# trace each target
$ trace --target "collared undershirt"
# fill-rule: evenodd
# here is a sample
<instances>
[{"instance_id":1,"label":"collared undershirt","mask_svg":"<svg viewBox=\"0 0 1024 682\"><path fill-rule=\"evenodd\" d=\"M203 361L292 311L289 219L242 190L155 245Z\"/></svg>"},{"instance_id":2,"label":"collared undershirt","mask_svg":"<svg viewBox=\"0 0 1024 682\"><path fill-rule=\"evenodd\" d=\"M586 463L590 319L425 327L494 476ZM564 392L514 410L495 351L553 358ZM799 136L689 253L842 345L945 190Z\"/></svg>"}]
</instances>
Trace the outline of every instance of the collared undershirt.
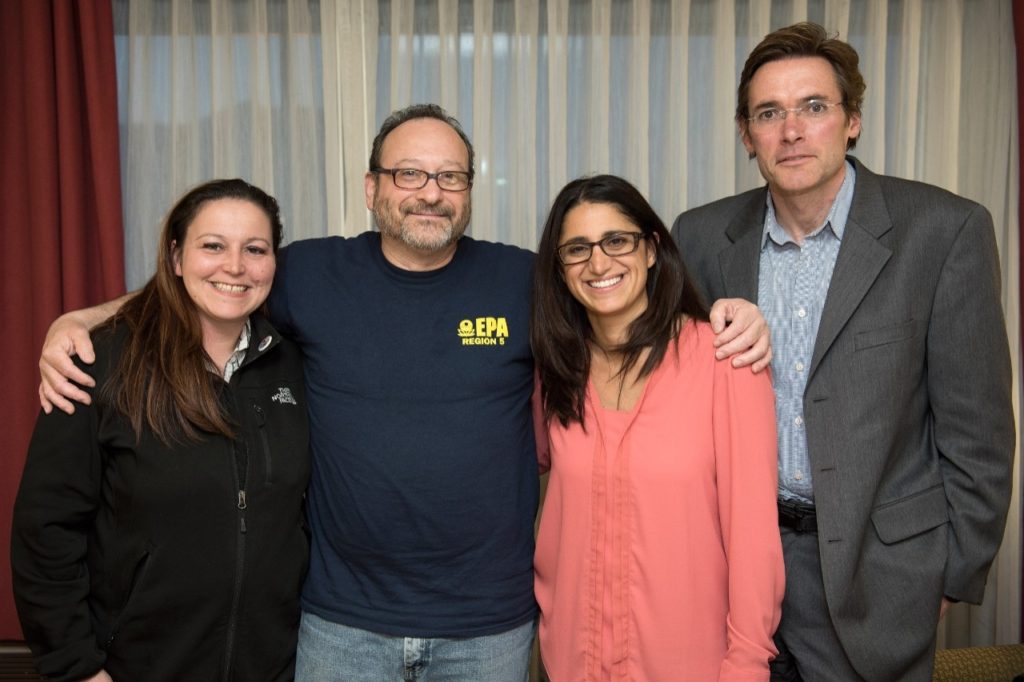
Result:
<instances>
[{"instance_id":1,"label":"collared undershirt","mask_svg":"<svg viewBox=\"0 0 1024 682\"><path fill-rule=\"evenodd\" d=\"M777 221L770 191L767 196L767 211L763 229L758 288L758 304L771 330L773 351L771 365L776 402L779 457L779 497L813 504L814 497L803 412L803 399L819 324L853 198L855 171L851 163L846 161L844 180L824 222L798 245Z\"/></svg>"},{"instance_id":2,"label":"collared undershirt","mask_svg":"<svg viewBox=\"0 0 1024 682\"><path fill-rule=\"evenodd\" d=\"M223 375L224 382L229 382L233 374L241 365L243 361L250 342L251 328L250 321L247 319L244 325L238 341L232 354L229 358L224 368Z\"/></svg>"}]
</instances>

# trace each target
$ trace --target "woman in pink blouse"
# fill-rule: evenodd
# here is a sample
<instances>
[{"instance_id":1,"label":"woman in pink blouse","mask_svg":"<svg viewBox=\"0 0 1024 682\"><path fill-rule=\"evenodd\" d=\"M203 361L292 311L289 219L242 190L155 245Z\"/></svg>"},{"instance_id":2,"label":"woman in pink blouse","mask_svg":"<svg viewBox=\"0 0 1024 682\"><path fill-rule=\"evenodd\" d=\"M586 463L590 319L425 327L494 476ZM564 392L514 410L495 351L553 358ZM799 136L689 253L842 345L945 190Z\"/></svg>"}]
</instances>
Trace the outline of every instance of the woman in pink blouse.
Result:
<instances>
[{"instance_id":1,"label":"woman in pink blouse","mask_svg":"<svg viewBox=\"0 0 1024 682\"><path fill-rule=\"evenodd\" d=\"M578 179L565 187L555 200L539 246L532 317L532 339L541 385L541 400L549 447L539 453L542 469L551 469L536 549L536 596L542 612L539 632L543 662L553 682L585 680L673 681L682 680L768 680L784 585L784 570L776 514L776 440L773 398L769 377L716 360L706 310L662 221L633 185L608 175Z\"/></svg>"}]
</instances>

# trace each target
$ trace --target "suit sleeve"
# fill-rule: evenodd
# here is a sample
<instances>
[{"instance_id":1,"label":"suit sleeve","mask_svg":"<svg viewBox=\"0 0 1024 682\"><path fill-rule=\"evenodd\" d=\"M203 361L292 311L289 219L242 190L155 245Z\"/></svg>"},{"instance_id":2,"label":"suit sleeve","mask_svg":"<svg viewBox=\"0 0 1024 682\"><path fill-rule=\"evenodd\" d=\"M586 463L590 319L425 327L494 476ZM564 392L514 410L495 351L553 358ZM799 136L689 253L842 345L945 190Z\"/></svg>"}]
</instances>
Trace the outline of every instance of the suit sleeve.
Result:
<instances>
[{"instance_id":1,"label":"suit sleeve","mask_svg":"<svg viewBox=\"0 0 1024 682\"><path fill-rule=\"evenodd\" d=\"M777 653L772 637L780 619L785 582L783 557L777 519L777 449L774 398L768 373L755 375L747 370L736 370L724 361L716 364L713 413L717 488L722 538L728 566L728 583L727 651L720 670L719 680L768 680L770 662Z\"/></svg>"},{"instance_id":2,"label":"suit sleeve","mask_svg":"<svg viewBox=\"0 0 1024 682\"><path fill-rule=\"evenodd\" d=\"M1011 366L1000 300L999 267L991 217L985 208L976 205L961 227L943 265L933 303L927 338L928 393L934 418L934 437L940 460L949 518L949 548L944 589L946 596L963 601L981 603L988 570L1001 542L1010 497L1015 430L1011 399Z\"/></svg>"},{"instance_id":3,"label":"suit sleeve","mask_svg":"<svg viewBox=\"0 0 1024 682\"><path fill-rule=\"evenodd\" d=\"M89 608L90 578L86 562L88 540L100 499L102 468L96 428L96 400L91 406L79 405L72 416L55 409L50 415L40 412L32 438L14 509L12 528L11 555L14 596L24 635L34 655L38 669L52 681L77 680L95 674L103 667L106 657L97 644Z\"/></svg>"},{"instance_id":4,"label":"suit sleeve","mask_svg":"<svg viewBox=\"0 0 1024 682\"><path fill-rule=\"evenodd\" d=\"M694 232L698 229L689 213L683 213L676 218L671 229L671 233L679 250L688 274L693 279L704 302L710 306L715 300L712 296L712 286L707 272L708 268L700 262L699 250L694 242L695 236Z\"/></svg>"}]
</instances>

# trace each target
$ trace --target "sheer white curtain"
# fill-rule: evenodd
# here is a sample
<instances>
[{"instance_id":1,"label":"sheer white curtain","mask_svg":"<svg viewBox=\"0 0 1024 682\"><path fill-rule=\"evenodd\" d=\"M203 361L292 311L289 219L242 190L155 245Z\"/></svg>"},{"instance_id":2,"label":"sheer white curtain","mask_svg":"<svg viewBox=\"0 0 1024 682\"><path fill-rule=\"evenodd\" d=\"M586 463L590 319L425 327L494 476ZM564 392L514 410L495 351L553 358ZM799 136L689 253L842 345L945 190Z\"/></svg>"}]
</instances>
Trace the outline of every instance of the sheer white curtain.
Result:
<instances>
[{"instance_id":1,"label":"sheer white curtain","mask_svg":"<svg viewBox=\"0 0 1024 682\"><path fill-rule=\"evenodd\" d=\"M282 202L288 239L325 234L357 234L370 226L363 202L362 177L374 132L388 112L414 102L437 101L460 119L474 141L477 157L473 236L534 247L550 200L565 182L583 173L612 172L626 176L643 190L666 221L687 208L759 185L762 179L737 140L733 119L736 83L746 54L770 30L805 18L821 23L857 47L868 86L862 137L854 153L873 170L934 183L981 202L993 213L1002 257L1005 310L1019 378L1018 187L1014 56L1011 5L1001 0L736 0L204 0L114 0L117 26L129 286L137 286L152 272L158 222L175 197L190 185L212 176L241 175L273 192ZM940 628L940 643L950 646L1017 642L1020 628L1020 495L1016 490L1007 531L982 607L956 606Z\"/></svg>"},{"instance_id":2,"label":"sheer white curtain","mask_svg":"<svg viewBox=\"0 0 1024 682\"><path fill-rule=\"evenodd\" d=\"M177 197L190 187L212 177L243 177L273 193L285 208L286 230L290 239L322 234L325 226L324 119L320 23L318 3L301 0L244 3L221 0L203 2L114 0L126 246L126 277L129 288L139 287L154 271L159 224Z\"/></svg>"}]
</instances>

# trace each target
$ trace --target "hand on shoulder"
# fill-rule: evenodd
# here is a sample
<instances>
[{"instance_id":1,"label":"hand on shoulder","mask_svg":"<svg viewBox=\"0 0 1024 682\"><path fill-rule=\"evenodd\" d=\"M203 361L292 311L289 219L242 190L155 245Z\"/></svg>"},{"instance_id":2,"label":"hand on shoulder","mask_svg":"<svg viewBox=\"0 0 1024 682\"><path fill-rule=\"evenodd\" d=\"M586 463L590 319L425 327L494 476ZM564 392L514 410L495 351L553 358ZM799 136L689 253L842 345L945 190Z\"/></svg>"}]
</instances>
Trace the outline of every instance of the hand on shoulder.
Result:
<instances>
[{"instance_id":1,"label":"hand on shoulder","mask_svg":"<svg viewBox=\"0 0 1024 682\"><path fill-rule=\"evenodd\" d=\"M732 366L738 368L749 365L754 373L759 373L770 365L772 354L769 328L759 309L754 303L738 298L716 300L710 311L710 323L715 335L716 356L719 360L730 358Z\"/></svg>"}]
</instances>

